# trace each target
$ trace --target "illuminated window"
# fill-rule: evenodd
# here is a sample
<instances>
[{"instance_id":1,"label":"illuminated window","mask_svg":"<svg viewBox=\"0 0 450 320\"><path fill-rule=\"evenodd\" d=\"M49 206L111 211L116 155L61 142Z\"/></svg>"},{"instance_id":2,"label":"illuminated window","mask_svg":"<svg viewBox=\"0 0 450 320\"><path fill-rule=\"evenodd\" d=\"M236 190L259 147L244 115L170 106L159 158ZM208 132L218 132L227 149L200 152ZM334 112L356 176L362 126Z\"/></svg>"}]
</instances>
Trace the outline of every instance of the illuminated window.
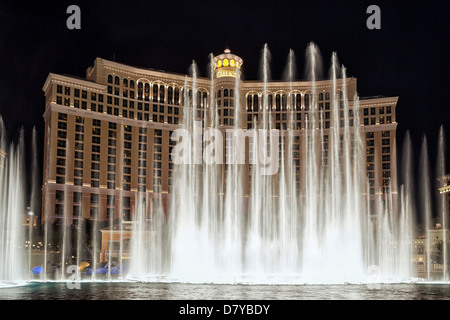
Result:
<instances>
[{"instance_id":1,"label":"illuminated window","mask_svg":"<svg viewBox=\"0 0 450 320\"><path fill-rule=\"evenodd\" d=\"M231 67L235 67L235 60L233 59L230 60L230 65Z\"/></svg>"},{"instance_id":2,"label":"illuminated window","mask_svg":"<svg viewBox=\"0 0 450 320\"><path fill-rule=\"evenodd\" d=\"M229 60L228 59L224 59L223 61L223 65L224 67L228 67L229 65Z\"/></svg>"},{"instance_id":3,"label":"illuminated window","mask_svg":"<svg viewBox=\"0 0 450 320\"><path fill-rule=\"evenodd\" d=\"M219 66L219 69L222 65L222 61L220 60L218 60L217 65L218 68Z\"/></svg>"}]
</instances>

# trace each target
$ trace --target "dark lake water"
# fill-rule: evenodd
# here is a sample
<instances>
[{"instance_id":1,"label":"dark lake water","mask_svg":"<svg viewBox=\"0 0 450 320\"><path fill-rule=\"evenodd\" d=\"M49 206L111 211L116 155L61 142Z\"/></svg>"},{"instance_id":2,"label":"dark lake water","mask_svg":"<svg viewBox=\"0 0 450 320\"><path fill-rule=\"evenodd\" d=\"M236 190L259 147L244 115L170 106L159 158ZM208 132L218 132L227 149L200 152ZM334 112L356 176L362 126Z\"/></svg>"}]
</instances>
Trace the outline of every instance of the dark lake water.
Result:
<instances>
[{"instance_id":1,"label":"dark lake water","mask_svg":"<svg viewBox=\"0 0 450 320\"><path fill-rule=\"evenodd\" d=\"M0 288L0 300L325 300L450 300L450 284L383 284L373 287L366 285L232 285L168 283L113 282L79 282L79 288L70 288L67 283L55 282L33 283L21 286L5 288Z\"/></svg>"}]
</instances>

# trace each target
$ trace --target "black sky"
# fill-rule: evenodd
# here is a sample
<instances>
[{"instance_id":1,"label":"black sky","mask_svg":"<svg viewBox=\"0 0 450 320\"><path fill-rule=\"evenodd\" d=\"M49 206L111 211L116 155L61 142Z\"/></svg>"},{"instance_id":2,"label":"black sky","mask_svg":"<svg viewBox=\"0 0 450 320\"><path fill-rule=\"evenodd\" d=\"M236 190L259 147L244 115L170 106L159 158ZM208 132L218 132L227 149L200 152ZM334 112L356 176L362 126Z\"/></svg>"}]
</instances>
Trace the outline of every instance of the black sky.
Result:
<instances>
[{"instance_id":1,"label":"black sky","mask_svg":"<svg viewBox=\"0 0 450 320\"><path fill-rule=\"evenodd\" d=\"M244 75L246 79L257 79L262 46L267 42L272 55L271 68L272 79L281 79L290 48L296 53L298 76L304 75L305 51L308 42L313 41L320 47L326 76L332 52L336 50L340 62L346 66L348 75L358 78L358 91L360 96L382 95L399 97L397 111L399 152L406 130L410 131L414 146L414 157L417 166L422 136L428 135L431 164L435 162L439 126L443 125L450 132L450 113L447 93L450 89L448 54L450 32L448 15L450 8L449 1L416 1L412 2L388 1L271 1L129 1L85 1L29 2L13 1L0 3L0 111L10 136L17 135L19 128L24 127L28 138L33 126L37 128L42 146L44 95L41 89L49 72L74 75L84 77L86 68L92 65L95 58L100 57L133 65L186 74L193 59L199 65L201 75L206 76L209 53L220 54L226 46L244 59ZM81 30L68 30L66 26L66 7L76 3L81 9ZM367 30L367 6L375 4L381 8L381 30ZM450 141L448 131L445 140ZM450 163L447 155L447 169Z\"/></svg>"}]
</instances>

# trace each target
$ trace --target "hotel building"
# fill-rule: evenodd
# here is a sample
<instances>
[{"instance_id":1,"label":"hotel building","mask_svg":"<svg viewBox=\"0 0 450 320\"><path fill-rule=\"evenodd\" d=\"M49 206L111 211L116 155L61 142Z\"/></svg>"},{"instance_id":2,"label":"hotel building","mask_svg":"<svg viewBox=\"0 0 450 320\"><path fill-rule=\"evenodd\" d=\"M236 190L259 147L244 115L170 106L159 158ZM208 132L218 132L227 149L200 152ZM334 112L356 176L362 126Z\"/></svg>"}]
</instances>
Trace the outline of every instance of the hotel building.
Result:
<instances>
[{"instance_id":1,"label":"hotel building","mask_svg":"<svg viewBox=\"0 0 450 320\"><path fill-rule=\"evenodd\" d=\"M413 261L415 269L415 272L418 277L425 278L429 277L434 280L442 280L444 275L448 276L449 267L448 266L448 257L444 259L445 254L443 249L447 249L450 245L450 234L448 226L450 207L450 174L438 177L439 184L438 191L440 195L441 207L440 205L437 216L441 222L431 226L429 230L424 230L423 234L419 234L418 238L413 240L414 247L413 250ZM446 221L442 221L443 217L445 217Z\"/></svg>"},{"instance_id":2,"label":"hotel building","mask_svg":"<svg viewBox=\"0 0 450 320\"><path fill-rule=\"evenodd\" d=\"M45 94L45 111L43 115L45 123L44 176L42 189L43 221L62 222L62 217L69 224L80 218L94 219L100 221L112 219L130 220L137 195L143 193L150 197L161 197L163 206L167 210L173 179L172 175L174 167L170 157L174 143L170 138L173 131L181 126L183 118L184 97L196 97L198 121L210 116L210 104L213 100L217 107L219 129L224 130L235 126L235 119L241 119L237 126L247 130L262 119L263 81L241 79L242 59L227 50L214 58L215 69L213 82L210 78L198 78L194 93L191 76L136 67L99 58L86 70L86 78L50 73L42 89ZM365 158L372 208L377 205L377 195L384 197L389 185L395 200L397 195L396 142L396 106L398 97L375 97L359 98L361 132L366 153ZM293 158L296 166L302 166L302 146L306 123L306 114L316 109L318 126L323 129L325 141L332 124L332 92L333 84L331 80L322 80L315 83L317 97L316 106L312 106L312 83L308 81L296 81L292 82L272 81L267 82L267 97L274 127L285 133L293 122L295 139ZM349 77L346 82L350 108L348 116L350 126L354 125L353 99L357 91L357 78ZM338 87L341 104L339 110L340 126L344 121L342 82L339 78ZM322 158L326 166L328 142L323 142ZM302 189L302 177L299 170L296 179L299 193ZM291 113L295 118L289 122ZM248 193L248 185L243 190Z\"/></svg>"}]
</instances>

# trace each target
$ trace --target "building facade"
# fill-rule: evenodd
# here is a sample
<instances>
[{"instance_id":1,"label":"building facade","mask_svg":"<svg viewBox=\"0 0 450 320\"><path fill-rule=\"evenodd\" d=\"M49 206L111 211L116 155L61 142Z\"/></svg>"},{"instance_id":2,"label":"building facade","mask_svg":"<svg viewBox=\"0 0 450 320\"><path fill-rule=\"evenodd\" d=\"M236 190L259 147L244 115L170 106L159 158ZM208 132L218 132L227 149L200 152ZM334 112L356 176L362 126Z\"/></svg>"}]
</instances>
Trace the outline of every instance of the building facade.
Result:
<instances>
[{"instance_id":1,"label":"building facade","mask_svg":"<svg viewBox=\"0 0 450 320\"><path fill-rule=\"evenodd\" d=\"M447 216L447 218L450 211L450 174L448 174L441 177L437 177L440 185L438 189L439 193L441 196L442 205L442 209L444 210L443 214Z\"/></svg>"},{"instance_id":2,"label":"building facade","mask_svg":"<svg viewBox=\"0 0 450 320\"><path fill-rule=\"evenodd\" d=\"M448 258L450 250L450 234L448 226L450 207L450 174L436 178L439 182L438 190L441 204L438 207L437 216L439 223L436 223L419 235L419 237L413 241L414 245L413 252L413 260L416 276L423 278L429 278L433 280L447 280L449 272L449 263Z\"/></svg>"},{"instance_id":3,"label":"building facade","mask_svg":"<svg viewBox=\"0 0 450 320\"><path fill-rule=\"evenodd\" d=\"M197 77L194 88L192 76L139 68L99 58L87 69L85 78L49 73L43 88L45 95L45 133L44 174L42 190L43 220L71 224L78 219L91 219L101 221L116 219L130 220L136 198L140 194L161 199L163 207L167 210L173 181L174 164L170 157L175 142L170 139L173 131L180 127L183 121L183 109L185 97L196 104L196 117L198 121L212 120L211 103L216 103L218 128L222 130L236 126L243 129L250 129L262 121L262 105L267 91L267 105L270 109L274 128L284 132L291 129L297 137L294 144L293 160L298 166L302 166L303 134L307 126L307 114L313 110L318 111L317 126L326 134L333 125L332 96L333 83L330 79L315 82L316 99L312 99L313 85L311 81L296 81L292 82L272 81L266 82L241 79L242 59L227 50L214 58L214 79ZM397 125L395 112L398 97L378 97L359 98L359 119L365 151L366 171L368 177L371 208L375 210L377 196L384 197L389 187L395 201L397 194L396 144L396 131ZM356 118L353 112L354 100L357 90L357 78L349 78L345 80L350 107L348 119L352 127ZM342 79L339 78L338 89L340 100L340 126L344 121ZM301 192L303 178L300 173L296 176L297 188ZM322 152L322 158L326 162L328 152L326 140ZM247 164L247 174L251 170Z\"/></svg>"}]
</instances>

